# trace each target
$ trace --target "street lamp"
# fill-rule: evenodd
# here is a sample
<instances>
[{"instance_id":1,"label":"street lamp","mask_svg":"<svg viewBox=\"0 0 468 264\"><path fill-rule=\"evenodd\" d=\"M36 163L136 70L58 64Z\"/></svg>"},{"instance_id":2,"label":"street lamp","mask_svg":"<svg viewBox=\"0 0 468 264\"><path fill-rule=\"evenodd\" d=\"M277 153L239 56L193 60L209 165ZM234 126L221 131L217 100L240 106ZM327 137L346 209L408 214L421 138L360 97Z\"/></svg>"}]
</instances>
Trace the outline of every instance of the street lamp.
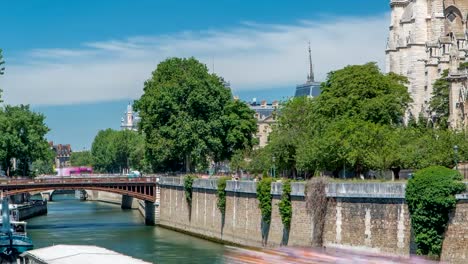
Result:
<instances>
[{"instance_id":1,"label":"street lamp","mask_svg":"<svg viewBox=\"0 0 468 264\"><path fill-rule=\"evenodd\" d=\"M453 148L454 149L455 167L457 171L458 169L458 147L456 144Z\"/></svg>"}]
</instances>

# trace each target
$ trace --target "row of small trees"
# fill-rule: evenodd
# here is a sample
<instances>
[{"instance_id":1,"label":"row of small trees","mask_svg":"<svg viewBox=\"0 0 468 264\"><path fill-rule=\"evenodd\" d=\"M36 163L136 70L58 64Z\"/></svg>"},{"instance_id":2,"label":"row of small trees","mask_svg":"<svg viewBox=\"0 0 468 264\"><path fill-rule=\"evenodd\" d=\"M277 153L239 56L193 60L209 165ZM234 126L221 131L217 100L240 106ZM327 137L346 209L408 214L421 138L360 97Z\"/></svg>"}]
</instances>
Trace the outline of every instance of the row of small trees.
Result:
<instances>
[{"instance_id":1,"label":"row of small trees","mask_svg":"<svg viewBox=\"0 0 468 264\"><path fill-rule=\"evenodd\" d=\"M128 171L132 169L146 172L151 171L147 164L144 153L144 137L135 131L127 130L118 131L109 129L99 131L94 140L92 146L91 151L76 152L72 153L70 162L72 166L92 166L96 172L111 173L120 173L125 170Z\"/></svg>"},{"instance_id":2,"label":"row of small trees","mask_svg":"<svg viewBox=\"0 0 468 264\"><path fill-rule=\"evenodd\" d=\"M192 58L186 59L172 58L160 63L144 86L144 95L134 104L141 117L140 130L144 142L138 149L138 155L143 155L144 165L139 164L134 160L135 166L155 171L175 172L180 171L204 171L213 163L230 161L232 170L242 169L257 174L264 174L274 168L283 175L295 177L299 174L309 176L328 170L338 177L342 173L351 172L356 175L371 175L379 178L386 171L392 170L396 178L401 168L420 169L431 165L454 166L453 145L459 146L458 158L462 160L468 157L468 148L465 131L452 131L447 128L448 102L446 96L448 85L444 78L434 84L434 96L430 105L437 118L431 122L426 119L411 116L404 122L411 99L406 87L407 78L392 73L382 74L375 63L350 66L329 73L327 79L322 85L322 94L314 98L295 98L283 103L267 147L252 151L257 142L254 136L257 129L253 111L245 104L233 99L231 92L220 77L209 73L205 65ZM109 146L100 146L100 142L106 142L108 131L97 136L93 146L94 163L99 171L110 171L125 167L131 160L129 151L122 160L119 149L129 150L119 142L109 141Z\"/></svg>"},{"instance_id":3,"label":"row of small trees","mask_svg":"<svg viewBox=\"0 0 468 264\"><path fill-rule=\"evenodd\" d=\"M459 145L459 159L468 158L466 135L465 131L454 131L447 129L444 113L440 114L439 122L434 123L422 118L418 120L410 116L408 122L404 122L405 113L411 101L405 85L407 82L406 78L393 74L382 74L374 62L363 65L351 66L329 73L327 80L322 85L322 94L315 98L296 98L285 103L281 110L278 121L270 137L268 146L252 153L250 165L246 165L246 169L260 174L274 167L286 176L295 176L299 173L303 175L310 176L318 172L329 171L337 176L346 171L359 175L371 171L375 171L374 177L382 176L384 171L392 170L397 178L399 170L405 168L418 169L433 165L453 167L455 162L453 146ZM440 96L435 96L433 100L441 100ZM440 88L435 90L440 94ZM443 81L438 81L437 86Z\"/></svg>"}]
</instances>

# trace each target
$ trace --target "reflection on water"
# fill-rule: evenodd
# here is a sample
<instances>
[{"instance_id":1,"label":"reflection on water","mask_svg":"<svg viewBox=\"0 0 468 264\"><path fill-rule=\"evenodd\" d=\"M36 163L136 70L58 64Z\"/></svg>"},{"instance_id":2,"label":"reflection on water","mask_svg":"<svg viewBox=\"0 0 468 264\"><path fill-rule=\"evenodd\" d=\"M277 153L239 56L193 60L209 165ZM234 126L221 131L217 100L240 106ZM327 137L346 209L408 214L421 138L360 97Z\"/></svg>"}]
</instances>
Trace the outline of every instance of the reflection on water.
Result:
<instances>
[{"instance_id":1,"label":"reflection on water","mask_svg":"<svg viewBox=\"0 0 468 264\"><path fill-rule=\"evenodd\" d=\"M115 205L97 202L83 202L75 199L73 195L54 195L54 201L48 203L48 215L27 220L28 224L28 234L33 240L35 248L43 247L60 244L96 245L154 263L222 263L222 258L224 246L161 228L145 226L143 218L137 210L122 210L119 205Z\"/></svg>"}]
</instances>

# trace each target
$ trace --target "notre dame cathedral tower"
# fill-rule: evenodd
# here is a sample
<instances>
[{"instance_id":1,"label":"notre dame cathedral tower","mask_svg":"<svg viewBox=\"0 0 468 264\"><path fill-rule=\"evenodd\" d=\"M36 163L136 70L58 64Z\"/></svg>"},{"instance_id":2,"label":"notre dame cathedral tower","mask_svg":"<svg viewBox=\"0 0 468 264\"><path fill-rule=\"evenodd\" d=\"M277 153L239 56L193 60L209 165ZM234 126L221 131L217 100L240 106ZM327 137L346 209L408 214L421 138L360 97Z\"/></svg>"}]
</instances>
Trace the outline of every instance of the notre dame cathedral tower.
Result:
<instances>
[{"instance_id":1,"label":"notre dame cathedral tower","mask_svg":"<svg viewBox=\"0 0 468 264\"><path fill-rule=\"evenodd\" d=\"M459 62L464 62L468 55L467 34L468 0L390 0L391 18L389 37L386 52L386 64L387 72L394 72L408 77L409 83L408 90L413 100L407 115L417 117L421 114L429 118L434 116L427 107L431 98L433 84L441 75L444 70L450 70L448 79L452 82L450 94L450 126L454 128L466 125L468 120L465 107L467 88L467 73L458 71Z\"/></svg>"}]
</instances>

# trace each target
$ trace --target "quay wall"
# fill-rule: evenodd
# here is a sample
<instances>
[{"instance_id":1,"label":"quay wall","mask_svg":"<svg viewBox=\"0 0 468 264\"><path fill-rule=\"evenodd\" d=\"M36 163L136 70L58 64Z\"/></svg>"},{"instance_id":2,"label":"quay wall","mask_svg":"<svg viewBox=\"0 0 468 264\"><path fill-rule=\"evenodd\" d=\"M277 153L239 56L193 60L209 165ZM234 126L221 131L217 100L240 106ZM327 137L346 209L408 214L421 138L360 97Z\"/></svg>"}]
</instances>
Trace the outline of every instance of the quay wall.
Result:
<instances>
[{"instance_id":1,"label":"quay wall","mask_svg":"<svg viewBox=\"0 0 468 264\"><path fill-rule=\"evenodd\" d=\"M86 190L86 199L90 201L96 201L114 204L121 205L123 200L122 195L113 193L100 191L90 190ZM158 221L159 217L159 188L157 188L156 198L156 202L154 206L154 214L152 214L147 217L146 214L146 206L145 201L140 200L132 197L131 209L135 209L138 210L145 220L145 222L150 222L154 223Z\"/></svg>"},{"instance_id":2,"label":"quay wall","mask_svg":"<svg viewBox=\"0 0 468 264\"><path fill-rule=\"evenodd\" d=\"M21 221L37 216L44 215L46 215L48 211L47 210L47 202L45 201L33 201L35 202L31 202L20 205L18 205L16 209L18 214L18 219Z\"/></svg>"},{"instance_id":3,"label":"quay wall","mask_svg":"<svg viewBox=\"0 0 468 264\"><path fill-rule=\"evenodd\" d=\"M120 194L113 193L100 191L92 190L85 190L87 194L87 198L85 199L92 201L96 201L114 204L121 205L122 205L122 195ZM138 209L138 201L137 199L133 199L131 207L131 209Z\"/></svg>"},{"instance_id":4,"label":"quay wall","mask_svg":"<svg viewBox=\"0 0 468 264\"><path fill-rule=\"evenodd\" d=\"M415 246L413 241L409 211L404 199L406 185L402 183L331 183L326 187L327 205L323 230L314 230L316 226L312 217L307 211L304 191L305 183L292 183L291 195L293 215L289 232L283 227L278 206L282 189L281 183L272 183L272 213L270 226L262 224L259 204L256 195L256 182L227 181L226 211L224 218L217 206L217 181L209 179L198 179L194 181L191 208L187 203L183 186L183 178L160 178L160 208L159 225L171 229L225 243L251 247L275 247L285 244L289 246L311 246L314 242L314 232L321 232L323 236L323 246L328 247L371 251L394 255L407 256L415 252ZM468 248L468 204L459 196L459 202L451 217L444 244L443 260L452 263L466 263Z\"/></svg>"}]
</instances>

